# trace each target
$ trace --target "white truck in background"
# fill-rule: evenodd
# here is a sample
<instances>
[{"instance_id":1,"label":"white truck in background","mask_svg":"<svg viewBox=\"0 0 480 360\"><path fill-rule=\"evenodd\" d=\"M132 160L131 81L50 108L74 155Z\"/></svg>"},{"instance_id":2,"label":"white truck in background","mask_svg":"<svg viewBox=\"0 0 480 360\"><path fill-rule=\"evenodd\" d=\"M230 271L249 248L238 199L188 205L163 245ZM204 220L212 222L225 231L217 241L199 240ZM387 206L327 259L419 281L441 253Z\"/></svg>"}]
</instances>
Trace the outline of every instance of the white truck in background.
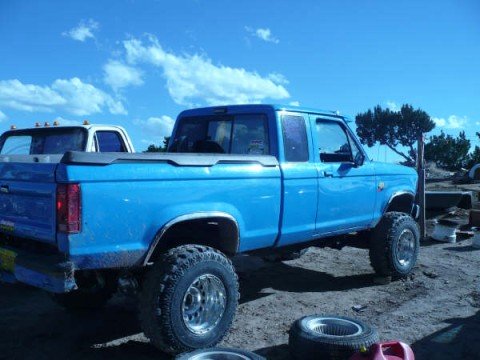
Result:
<instances>
[{"instance_id":1,"label":"white truck in background","mask_svg":"<svg viewBox=\"0 0 480 360\"><path fill-rule=\"evenodd\" d=\"M7 131L0 136L0 155L32 155L55 154L63 154L67 151L102 152L122 152L131 153L135 152L133 145L125 129L119 126L111 125L90 124L88 121L84 121L82 125L75 125L61 126L56 120L51 127L47 122L43 127L37 122L34 128L18 129L13 125L9 131Z\"/></svg>"}]
</instances>

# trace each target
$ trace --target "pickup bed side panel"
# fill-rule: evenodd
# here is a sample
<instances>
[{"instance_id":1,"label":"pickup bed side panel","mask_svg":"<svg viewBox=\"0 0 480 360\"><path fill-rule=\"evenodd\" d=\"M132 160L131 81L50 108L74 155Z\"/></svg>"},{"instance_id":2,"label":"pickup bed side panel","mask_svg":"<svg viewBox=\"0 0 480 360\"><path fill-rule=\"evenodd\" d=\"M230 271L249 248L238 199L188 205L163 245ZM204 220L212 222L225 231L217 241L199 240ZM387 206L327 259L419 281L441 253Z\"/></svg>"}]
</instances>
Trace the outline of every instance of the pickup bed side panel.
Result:
<instances>
[{"instance_id":1,"label":"pickup bed side panel","mask_svg":"<svg viewBox=\"0 0 480 360\"><path fill-rule=\"evenodd\" d=\"M180 216L200 212L220 211L232 215L238 223L240 232L240 251L272 246L277 236L280 213L280 171L278 166L265 166L255 163L217 164L213 166L178 166L165 163L116 163L105 166L60 164L56 180L80 183L82 198L82 232L68 237L68 243L70 258L78 268L104 268L134 266L140 263L157 233L166 223Z\"/></svg>"}]
</instances>

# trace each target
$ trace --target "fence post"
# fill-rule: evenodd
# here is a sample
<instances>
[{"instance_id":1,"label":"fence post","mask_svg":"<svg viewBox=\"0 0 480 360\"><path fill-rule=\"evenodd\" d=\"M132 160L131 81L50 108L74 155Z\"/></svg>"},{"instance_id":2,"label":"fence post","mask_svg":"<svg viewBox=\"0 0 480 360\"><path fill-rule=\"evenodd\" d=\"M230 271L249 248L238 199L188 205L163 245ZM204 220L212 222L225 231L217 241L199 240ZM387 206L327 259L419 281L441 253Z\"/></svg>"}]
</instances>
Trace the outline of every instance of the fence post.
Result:
<instances>
[{"instance_id":1,"label":"fence post","mask_svg":"<svg viewBox=\"0 0 480 360\"><path fill-rule=\"evenodd\" d=\"M420 210L419 218L420 234L420 238L422 242L425 237L426 233L425 214L425 179L424 146L424 135L419 133L417 140L418 147L417 152L417 162L418 184L417 195L418 203Z\"/></svg>"}]
</instances>

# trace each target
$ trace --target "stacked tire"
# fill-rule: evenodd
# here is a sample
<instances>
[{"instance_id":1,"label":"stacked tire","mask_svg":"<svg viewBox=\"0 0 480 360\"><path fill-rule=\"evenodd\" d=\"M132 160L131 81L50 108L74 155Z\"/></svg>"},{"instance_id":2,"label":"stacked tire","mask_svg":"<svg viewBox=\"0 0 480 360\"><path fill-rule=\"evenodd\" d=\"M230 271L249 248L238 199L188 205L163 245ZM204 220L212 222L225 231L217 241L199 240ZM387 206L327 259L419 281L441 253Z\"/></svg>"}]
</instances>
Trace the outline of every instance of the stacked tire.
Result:
<instances>
[{"instance_id":1,"label":"stacked tire","mask_svg":"<svg viewBox=\"0 0 480 360\"><path fill-rule=\"evenodd\" d=\"M341 360L347 359L355 352L368 348L379 341L379 336L377 331L367 324L361 321L347 317L316 315L310 315L302 318L296 321L291 327L289 337L289 348L293 359L312 360L324 359Z\"/></svg>"}]
</instances>

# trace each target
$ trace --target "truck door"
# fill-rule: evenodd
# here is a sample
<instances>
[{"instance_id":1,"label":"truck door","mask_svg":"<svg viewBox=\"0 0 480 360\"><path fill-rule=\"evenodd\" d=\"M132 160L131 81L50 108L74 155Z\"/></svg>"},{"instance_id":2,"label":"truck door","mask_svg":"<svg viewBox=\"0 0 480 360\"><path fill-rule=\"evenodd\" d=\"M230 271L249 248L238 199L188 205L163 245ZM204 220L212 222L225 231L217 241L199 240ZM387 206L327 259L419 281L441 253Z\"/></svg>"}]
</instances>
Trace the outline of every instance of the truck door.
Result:
<instances>
[{"instance_id":1,"label":"truck door","mask_svg":"<svg viewBox=\"0 0 480 360\"><path fill-rule=\"evenodd\" d=\"M315 152L315 162L318 172L318 205L316 219L316 231L317 235L344 233L369 226L373 219L373 214L376 195L375 176L373 164L368 160L355 163L355 159L367 159L363 151L346 125L342 120L331 118L323 118L316 115L310 115L310 121Z\"/></svg>"},{"instance_id":2,"label":"truck door","mask_svg":"<svg viewBox=\"0 0 480 360\"><path fill-rule=\"evenodd\" d=\"M311 132L307 114L283 112L278 113L279 158L282 173L283 189L282 197L283 201L281 223L281 235L276 244L282 246L305 241L311 239L315 231L315 220L317 209L317 172L316 165L311 152L312 146L311 137L306 135Z\"/></svg>"}]
</instances>

